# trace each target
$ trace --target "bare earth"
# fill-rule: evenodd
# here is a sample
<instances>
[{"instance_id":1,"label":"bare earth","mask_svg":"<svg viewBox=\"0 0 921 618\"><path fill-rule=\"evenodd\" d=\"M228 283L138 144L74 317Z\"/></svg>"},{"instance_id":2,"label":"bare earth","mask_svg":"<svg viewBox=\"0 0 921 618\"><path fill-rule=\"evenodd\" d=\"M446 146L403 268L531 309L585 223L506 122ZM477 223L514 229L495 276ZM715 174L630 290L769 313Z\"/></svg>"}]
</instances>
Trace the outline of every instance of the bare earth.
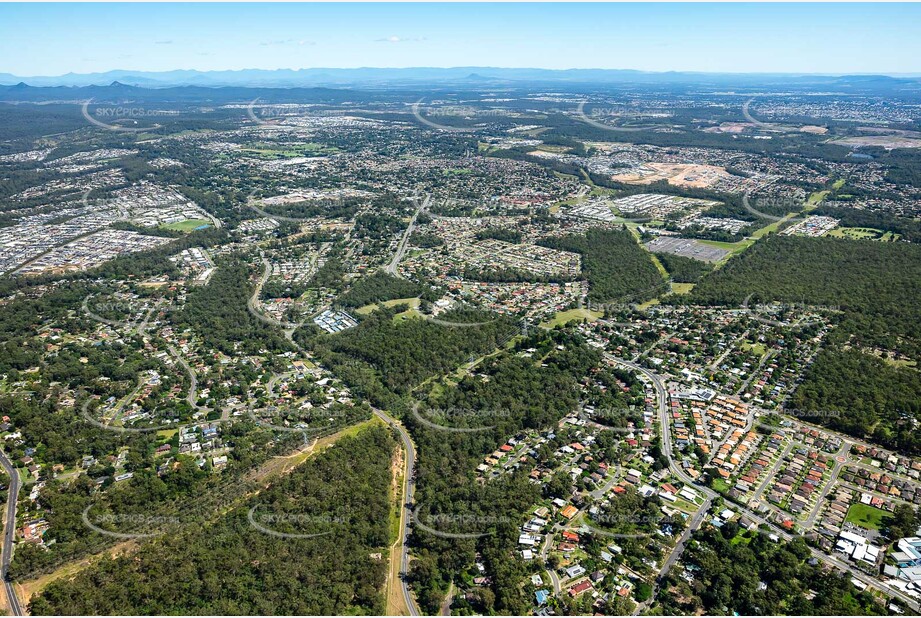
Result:
<instances>
[{"instance_id":1,"label":"bare earth","mask_svg":"<svg viewBox=\"0 0 921 618\"><path fill-rule=\"evenodd\" d=\"M715 184L718 180L727 178L731 176L724 168L716 166L696 164L648 163L637 169L612 176L612 180L632 184L649 184L666 179L670 185L700 188L706 188Z\"/></svg>"}]
</instances>

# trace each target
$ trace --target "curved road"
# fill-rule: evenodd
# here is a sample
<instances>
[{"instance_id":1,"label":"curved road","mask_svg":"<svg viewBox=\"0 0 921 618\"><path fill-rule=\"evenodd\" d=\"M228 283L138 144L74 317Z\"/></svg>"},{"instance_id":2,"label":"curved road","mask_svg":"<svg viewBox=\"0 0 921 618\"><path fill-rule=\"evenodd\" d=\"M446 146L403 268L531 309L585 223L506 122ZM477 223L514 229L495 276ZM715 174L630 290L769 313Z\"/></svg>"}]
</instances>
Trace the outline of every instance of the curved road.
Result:
<instances>
[{"instance_id":1,"label":"curved road","mask_svg":"<svg viewBox=\"0 0 921 618\"><path fill-rule=\"evenodd\" d=\"M9 568L12 556L16 522L17 499L21 486L21 481L15 468L4 452L0 449L0 463L10 477L6 516L6 524L4 529L2 551L2 565L0 565L0 576L3 580L5 592L12 615L20 616L24 614L14 587L8 575Z\"/></svg>"},{"instance_id":2,"label":"curved road","mask_svg":"<svg viewBox=\"0 0 921 618\"><path fill-rule=\"evenodd\" d=\"M690 536L689 531L703 523L704 517L699 514L707 512L713 499L719 495L712 490L697 483L674 462L672 444L668 419L667 393L661 376L646 368L606 353L605 357L614 362L638 371L651 379L656 391L660 421L663 453L669 461L669 469L680 479L705 495L707 499L698 511L698 515L693 518L685 533L663 566L663 575L677 561L684 546L685 536ZM869 576L835 557L810 547L810 551L814 557L835 566L866 584L878 589L887 595L898 599L914 611L919 611L919 604L906 594L887 585L875 578ZM734 503L735 507L746 514L758 524L766 525L779 536L789 541L795 536L773 522L767 520L740 504Z\"/></svg>"},{"instance_id":3,"label":"curved road","mask_svg":"<svg viewBox=\"0 0 921 618\"><path fill-rule=\"evenodd\" d=\"M271 326L278 327L284 329L295 329L301 326L301 324L280 321L264 314L258 310L259 298L262 288L271 274L271 265L268 259L261 255L264 268L263 273L247 303L247 307L250 313L259 320Z\"/></svg>"},{"instance_id":4,"label":"curved road","mask_svg":"<svg viewBox=\"0 0 921 618\"><path fill-rule=\"evenodd\" d=\"M193 409L199 411L210 409L197 405L197 390L198 382L196 373L181 354L172 344L168 344L167 348L169 352L180 366L190 378L190 386L187 397L187 401Z\"/></svg>"},{"instance_id":5,"label":"curved road","mask_svg":"<svg viewBox=\"0 0 921 618\"><path fill-rule=\"evenodd\" d=\"M750 106L756 97L752 97L743 104L742 111L743 115L747 121L754 125L764 129L773 129L777 128L777 125L763 122L758 120L751 115L750 110Z\"/></svg>"}]
</instances>

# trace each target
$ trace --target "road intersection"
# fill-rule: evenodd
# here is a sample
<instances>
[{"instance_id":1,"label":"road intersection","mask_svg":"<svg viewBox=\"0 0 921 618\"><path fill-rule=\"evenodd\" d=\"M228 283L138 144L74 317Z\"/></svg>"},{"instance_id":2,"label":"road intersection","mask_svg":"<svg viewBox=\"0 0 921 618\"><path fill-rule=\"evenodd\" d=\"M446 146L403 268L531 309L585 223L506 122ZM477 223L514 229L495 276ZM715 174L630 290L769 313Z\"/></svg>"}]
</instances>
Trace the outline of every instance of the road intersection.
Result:
<instances>
[{"instance_id":1,"label":"road intersection","mask_svg":"<svg viewBox=\"0 0 921 618\"><path fill-rule=\"evenodd\" d=\"M641 373L650 379L655 388L662 443L662 450L669 462L669 469L678 478L705 495L706 499L691 522L660 571L660 580L680 557L691 532L700 527L705 520L705 514L719 494L712 490L699 484L675 462L668 418L668 397L663 377L656 373L631 361L627 361L610 355L605 356L610 360ZM898 599L916 612L921 611L918 602L907 595L870 576L835 557L810 547L810 551L815 558L832 565L867 585L877 589L890 596ZM761 527L765 527L780 538L792 541L797 535L789 532L775 523L767 520L750 510L744 505L733 503L735 508L743 512ZM843 462L837 461L835 471L840 470Z\"/></svg>"}]
</instances>

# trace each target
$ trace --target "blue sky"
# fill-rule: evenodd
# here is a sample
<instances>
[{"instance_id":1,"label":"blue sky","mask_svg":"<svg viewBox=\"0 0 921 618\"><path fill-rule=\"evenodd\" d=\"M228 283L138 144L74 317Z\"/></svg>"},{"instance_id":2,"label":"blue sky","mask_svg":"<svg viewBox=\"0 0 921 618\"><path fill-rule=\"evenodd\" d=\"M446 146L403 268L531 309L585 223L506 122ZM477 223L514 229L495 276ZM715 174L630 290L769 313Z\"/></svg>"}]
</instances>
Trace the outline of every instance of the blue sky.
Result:
<instances>
[{"instance_id":1,"label":"blue sky","mask_svg":"<svg viewBox=\"0 0 921 618\"><path fill-rule=\"evenodd\" d=\"M657 71L680 70L742 72L921 73L921 4L428 4L0 4L0 72L29 76L95 72L116 69L157 71L179 69L215 70L257 68L472 66L563 68L618 68Z\"/></svg>"}]
</instances>

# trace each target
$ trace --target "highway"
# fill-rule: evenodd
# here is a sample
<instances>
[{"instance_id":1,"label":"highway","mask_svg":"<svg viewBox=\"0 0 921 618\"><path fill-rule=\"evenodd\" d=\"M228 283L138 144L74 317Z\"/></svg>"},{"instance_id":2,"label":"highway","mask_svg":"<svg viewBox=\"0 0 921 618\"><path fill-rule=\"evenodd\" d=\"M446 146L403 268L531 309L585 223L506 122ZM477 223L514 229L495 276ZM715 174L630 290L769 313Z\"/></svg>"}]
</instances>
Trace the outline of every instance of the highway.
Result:
<instances>
[{"instance_id":1,"label":"highway","mask_svg":"<svg viewBox=\"0 0 921 618\"><path fill-rule=\"evenodd\" d=\"M13 545L15 536L17 501L21 485L21 481L15 468L4 452L0 449L0 463L10 477L5 524L3 536L2 555L2 565L0 565L0 577L2 577L8 603L12 615L19 616L24 615L23 611L13 584L10 580L8 573L13 551Z\"/></svg>"},{"instance_id":2,"label":"highway","mask_svg":"<svg viewBox=\"0 0 921 618\"><path fill-rule=\"evenodd\" d=\"M410 436L401 423L383 411L375 408L373 413L391 427L397 431L400 436L406 456L406 460L403 493L403 505L400 530L401 560L400 572L401 576L401 585L406 604L410 611L410 615L415 616L421 615L417 607L408 584L409 564L409 547L406 540L411 531L414 483L415 449Z\"/></svg>"}]
</instances>

